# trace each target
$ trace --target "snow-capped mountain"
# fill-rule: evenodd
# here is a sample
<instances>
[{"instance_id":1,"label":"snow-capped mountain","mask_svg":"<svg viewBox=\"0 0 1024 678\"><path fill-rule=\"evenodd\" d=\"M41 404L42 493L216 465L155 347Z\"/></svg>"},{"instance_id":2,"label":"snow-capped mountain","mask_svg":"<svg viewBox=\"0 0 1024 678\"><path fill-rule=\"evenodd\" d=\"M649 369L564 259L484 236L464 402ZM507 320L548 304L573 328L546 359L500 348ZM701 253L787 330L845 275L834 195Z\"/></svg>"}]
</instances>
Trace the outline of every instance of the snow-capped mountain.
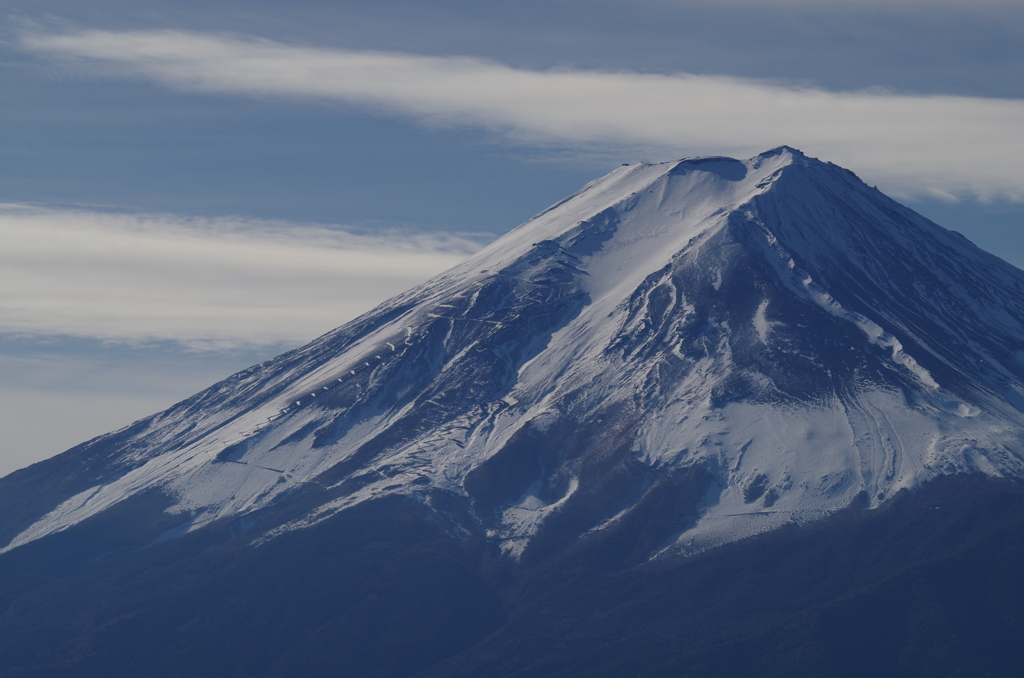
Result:
<instances>
[{"instance_id":1,"label":"snow-capped mountain","mask_svg":"<svg viewBox=\"0 0 1024 678\"><path fill-rule=\"evenodd\" d=\"M783 147L747 160L709 158L622 166L537 216L456 267L295 351L248 369L163 412L96 439L4 481L41 483L40 499L12 514L0 537L1 554L67 529L146 492L160 495L177 524L161 536L165 539L220 521L256 516L284 499L295 507L252 535L256 544L311 526L369 500L395 495L446 516L456 529L498 543L505 557L518 560L552 540L592 540L627 524L647 530L640 559L695 551L794 522L808 522L849 506L871 507L937 476L961 472L1024 477L1024 273L882 195L847 171Z\"/></svg>"}]
</instances>

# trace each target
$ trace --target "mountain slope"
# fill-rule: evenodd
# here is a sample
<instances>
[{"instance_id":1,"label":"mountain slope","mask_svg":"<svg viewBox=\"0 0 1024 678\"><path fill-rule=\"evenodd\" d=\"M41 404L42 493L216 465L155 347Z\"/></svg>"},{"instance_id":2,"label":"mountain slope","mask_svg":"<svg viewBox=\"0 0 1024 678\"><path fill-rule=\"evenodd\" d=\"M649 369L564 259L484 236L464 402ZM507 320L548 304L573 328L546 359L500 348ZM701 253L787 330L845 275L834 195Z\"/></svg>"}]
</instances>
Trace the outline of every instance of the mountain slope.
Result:
<instances>
[{"instance_id":1,"label":"mountain slope","mask_svg":"<svg viewBox=\"0 0 1024 678\"><path fill-rule=\"evenodd\" d=\"M700 549L795 521L815 520L848 505L876 506L895 492L946 473L1024 476L1024 273L884 197L842 169L783 147L743 162L719 157L621 167L521 226L459 266L296 351L249 369L159 414L3 479L6 551L63 530L143 493L158 493L177 524L164 538L222 520L255 515L283 499L301 507L259 539L308 526L369 499L398 494L431 507L453 500L467 510L459 529L497 541L507 556L597 534L659 505L663 518L634 545L638 558Z\"/></svg>"}]
</instances>

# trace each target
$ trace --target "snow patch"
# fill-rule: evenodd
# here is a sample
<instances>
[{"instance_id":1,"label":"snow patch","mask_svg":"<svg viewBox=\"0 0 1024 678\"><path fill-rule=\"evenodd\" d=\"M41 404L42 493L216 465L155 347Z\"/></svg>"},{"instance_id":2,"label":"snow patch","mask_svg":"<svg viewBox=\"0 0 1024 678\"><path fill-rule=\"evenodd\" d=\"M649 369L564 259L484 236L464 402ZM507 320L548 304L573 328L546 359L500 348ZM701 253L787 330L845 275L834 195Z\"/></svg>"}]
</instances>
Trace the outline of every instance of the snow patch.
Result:
<instances>
[{"instance_id":1,"label":"snow patch","mask_svg":"<svg viewBox=\"0 0 1024 678\"><path fill-rule=\"evenodd\" d=\"M769 302L766 298L759 305L755 313L753 320L753 324L756 332L761 343L766 345L769 326L769 324L766 318L765 312Z\"/></svg>"}]
</instances>

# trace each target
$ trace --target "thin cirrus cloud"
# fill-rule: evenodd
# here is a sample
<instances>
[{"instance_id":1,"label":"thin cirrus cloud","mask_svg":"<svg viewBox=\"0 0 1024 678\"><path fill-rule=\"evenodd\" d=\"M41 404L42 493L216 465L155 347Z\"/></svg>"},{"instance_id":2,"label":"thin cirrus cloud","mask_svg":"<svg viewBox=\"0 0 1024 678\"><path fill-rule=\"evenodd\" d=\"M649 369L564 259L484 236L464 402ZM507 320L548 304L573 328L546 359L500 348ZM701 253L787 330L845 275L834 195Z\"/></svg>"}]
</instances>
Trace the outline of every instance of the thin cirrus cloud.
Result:
<instances>
[{"instance_id":1,"label":"thin cirrus cloud","mask_svg":"<svg viewBox=\"0 0 1024 678\"><path fill-rule=\"evenodd\" d=\"M293 46L267 40L182 31L83 31L62 33L32 33L21 36L23 49L98 73L143 77L186 90L210 93L289 97L345 102L436 123L485 127L523 142L679 155L722 153L745 156L785 143L848 167L897 194L1024 200L1024 100L938 95L912 95L879 90L841 92L724 76L591 71L567 69L528 70L470 57L431 57L406 54Z\"/></svg>"},{"instance_id":2,"label":"thin cirrus cloud","mask_svg":"<svg viewBox=\"0 0 1024 678\"><path fill-rule=\"evenodd\" d=\"M480 235L381 233L369 235L320 226L236 219L199 219L160 215L136 215L50 209L8 204L0 209L0 334L69 336L133 344L170 341L190 348L218 350L303 343L462 260L482 244Z\"/></svg>"}]
</instances>

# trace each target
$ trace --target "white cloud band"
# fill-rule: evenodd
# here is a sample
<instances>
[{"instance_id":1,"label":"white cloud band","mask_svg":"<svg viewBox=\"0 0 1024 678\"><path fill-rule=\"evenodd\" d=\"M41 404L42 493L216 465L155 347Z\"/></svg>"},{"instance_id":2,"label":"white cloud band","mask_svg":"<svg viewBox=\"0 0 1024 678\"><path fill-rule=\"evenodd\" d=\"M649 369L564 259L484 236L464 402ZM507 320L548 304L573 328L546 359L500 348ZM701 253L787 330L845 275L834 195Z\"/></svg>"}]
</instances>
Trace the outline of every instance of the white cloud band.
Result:
<instances>
[{"instance_id":1,"label":"white cloud band","mask_svg":"<svg viewBox=\"0 0 1024 678\"><path fill-rule=\"evenodd\" d=\"M533 72L475 58L441 57L289 46L269 41L176 31L92 32L24 35L23 46L37 53L76 61L82 66L149 78L177 87L203 92L317 98L370 106L435 122L481 126L510 134L521 141L641 147L650 152L673 154L727 153L744 157L781 144L793 145L810 154L842 164L895 192L1024 199L1024 101L952 96L911 96L882 91L835 92L720 76L668 75L557 69Z\"/></svg>"},{"instance_id":2,"label":"white cloud band","mask_svg":"<svg viewBox=\"0 0 1024 678\"><path fill-rule=\"evenodd\" d=\"M42 209L19 205L0 205L0 333L75 336L122 342L172 341L198 348L228 348L305 342L455 264L480 246L480 240L457 235L393 233L365 236L326 227L233 219L193 219L155 215L126 215Z\"/></svg>"}]
</instances>

